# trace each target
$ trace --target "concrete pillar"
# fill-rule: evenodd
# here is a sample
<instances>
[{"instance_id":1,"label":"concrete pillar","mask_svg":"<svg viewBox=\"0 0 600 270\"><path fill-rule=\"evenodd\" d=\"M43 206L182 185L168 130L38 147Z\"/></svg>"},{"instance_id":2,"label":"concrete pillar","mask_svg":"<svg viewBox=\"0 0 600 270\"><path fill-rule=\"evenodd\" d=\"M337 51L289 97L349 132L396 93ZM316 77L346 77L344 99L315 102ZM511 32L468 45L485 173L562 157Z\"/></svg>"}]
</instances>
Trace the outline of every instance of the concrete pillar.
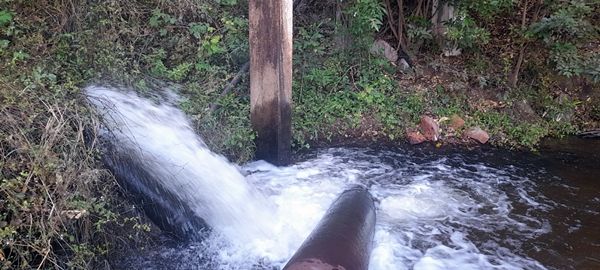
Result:
<instances>
[{"instance_id":1,"label":"concrete pillar","mask_svg":"<svg viewBox=\"0 0 600 270\"><path fill-rule=\"evenodd\" d=\"M292 104L291 100L292 78L292 30L293 0L249 0L250 60L251 121L257 134L256 145L256 157L277 164L285 164L289 162L291 151L291 116Z\"/></svg>"}]
</instances>

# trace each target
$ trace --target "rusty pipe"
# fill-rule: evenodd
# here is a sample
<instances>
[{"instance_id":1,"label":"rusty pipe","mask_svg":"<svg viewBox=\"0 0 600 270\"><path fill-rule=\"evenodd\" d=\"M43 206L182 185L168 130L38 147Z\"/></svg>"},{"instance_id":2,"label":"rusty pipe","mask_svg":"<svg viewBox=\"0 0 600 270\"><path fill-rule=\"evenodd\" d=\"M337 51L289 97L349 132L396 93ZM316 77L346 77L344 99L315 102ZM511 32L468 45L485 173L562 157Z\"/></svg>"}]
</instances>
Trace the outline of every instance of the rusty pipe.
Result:
<instances>
[{"instance_id":1,"label":"rusty pipe","mask_svg":"<svg viewBox=\"0 0 600 270\"><path fill-rule=\"evenodd\" d=\"M367 270L372 246L376 216L373 198L365 188L360 186L355 186L344 191L332 204L320 222L285 266L283 270Z\"/></svg>"}]
</instances>

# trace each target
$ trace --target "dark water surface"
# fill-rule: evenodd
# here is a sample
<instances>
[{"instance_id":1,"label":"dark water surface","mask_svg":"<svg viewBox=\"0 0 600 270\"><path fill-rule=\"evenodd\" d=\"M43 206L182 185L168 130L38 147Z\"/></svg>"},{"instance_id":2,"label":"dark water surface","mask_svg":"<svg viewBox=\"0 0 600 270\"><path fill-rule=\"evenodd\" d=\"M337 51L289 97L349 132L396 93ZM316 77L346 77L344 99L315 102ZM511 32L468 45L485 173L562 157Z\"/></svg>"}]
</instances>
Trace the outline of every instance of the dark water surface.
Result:
<instances>
[{"instance_id":1,"label":"dark water surface","mask_svg":"<svg viewBox=\"0 0 600 270\"><path fill-rule=\"evenodd\" d=\"M547 266L558 269L600 269L600 140L569 138L568 139L547 141L543 144L540 155L534 158L531 166L541 167L548 171L551 178L547 179L539 178L539 192L545 196L554 203L555 207L547 213L552 226L552 232L541 236L533 241L527 243L527 254Z\"/></svg>"},{"instance_id":2,"label":"dark water surface","mask_svg":"<svg viewBox=\"0 0 600 270\"><path fill-rule=\"evenodd\" d=\"M361 183L367 185L377 200L378 224L370 269L600 269L600 140L568 139L545 141L538 153L507 151L484 147L468 151L450 148L416 147L339 148L314 150L300 155L295 165L278 168L263 162L254 162L243 167L247 180L282 210L277 219L311 219L298 233L285 229L280 232L283 254L291 254L339 191L350 184ZM129 255L115 264L116 269L279 269L285 262L286 255L274 255L266 251L240 251L209 237L205 242L162 247L139 254Z\"/></svg>"}]
</instances>

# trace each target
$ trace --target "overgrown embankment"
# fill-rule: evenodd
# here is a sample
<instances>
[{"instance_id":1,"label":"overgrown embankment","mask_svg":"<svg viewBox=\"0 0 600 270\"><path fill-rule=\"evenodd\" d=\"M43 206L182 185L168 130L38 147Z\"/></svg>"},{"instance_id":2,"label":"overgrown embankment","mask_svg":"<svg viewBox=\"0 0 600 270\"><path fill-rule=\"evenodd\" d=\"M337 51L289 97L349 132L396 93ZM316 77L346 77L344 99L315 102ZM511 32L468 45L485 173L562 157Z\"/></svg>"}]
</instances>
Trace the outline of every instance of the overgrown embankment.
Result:
<instances>
[{"instance_id":1,"label":"overgrown embankment","mask_svg":"<svg viewBox=\"0 0 600 270\"><path fill-rule=\"evenodd\" d=\"M359 135L368 138L381 137L396 140L415 129L421 115L432 116L441 127L441 142L464 143L463 129L479 127L491 135L490 144L513 148L533 148L544 136L561 136L599 127L600 87L600 57L598 3L593 1L491 1L455 1L430 9L437 1L387 1L365 0L336 5L322 3L318 10L334 10L329 15L321 13L323 17L309 19L297 26L295 83L296 111L295 128L301 131L296 133L298 142ZM466 122L458 130L450 128L452 119L458 116ZM375 57L367 52L380 48L382 57ZM393 51L400 51L398 58Z\"/></svg>"},{"instance_id":2,"label":"overgrown embankment","mask_svg":"<svg viewBox=\"0 0 600 270\"><path fill-rule=\"evenodd\" d=\"M11 1L0 1L0 269L90 269L104 267L107 260L121 248L146 245L151 227L125 199L126 195L97 161L98 153L94 145L94 130L98 121L86 104L81 88L92 82L113 83L135 88L142 92L152 89L157 79L188 83L183 91L192 101L181 105L191 112L204 110L218 95L218 90L229 79L235 68L234 54L238 53L246 58L244 38L235 38L234 32L238 31L240 37L245 35L244 20L227 14L227 6L201 1L164 2L160 1ZM230 145L223 152L230 154L239 153L241 159L248 159L252 149L240 151L252 141L245 114L243 99L225 98L219 102L231 110L221 110L203 124L203 130L218 130L224 134L211 134L213 145ZM227 49L220 44L225 41L240 45Z\"/></svg>"},{"instance_id":3,"label":"overgrown embankment","mask_svg":"<svg viewBox=\"0 0 600 270\"><path fill-rule=\"evenodd\" d=\"M211 148L239 162L252 158L254 133L250 129L248 87L246 76L227 93L222 91L248 60L247 27L247 2L234 0L54 1L0 0L0 244L0 268L89 268L100 263L117 248L144 238L150 226L141 219L131 205L123 204L122 194L110 175L97 163L92 130L98 122L81 97L81 88L90 82L111 83L133 88L143 94L164 86L164 82L171 82L184 98L180 106L190 117ZM442 37L433 27L431 1L305 1L296 1L294 57L294 145L298 149L332 141L404 141L407 130L415 129L422 115L428 115L441 122L443 142L462 142L461 130L449 131L450 120L455 114L465 120L465 127L479 126L490 134L492 143L510 147L534 147L542 136L556 136L599 127L600 115L598 25L599 4L593 1L457 1L456 9L460 16L441 24L446 30ZM413 65L407 69L400 60L392 61L368 52L375 39L384 40Z\"/></svg>"}]
</instances>

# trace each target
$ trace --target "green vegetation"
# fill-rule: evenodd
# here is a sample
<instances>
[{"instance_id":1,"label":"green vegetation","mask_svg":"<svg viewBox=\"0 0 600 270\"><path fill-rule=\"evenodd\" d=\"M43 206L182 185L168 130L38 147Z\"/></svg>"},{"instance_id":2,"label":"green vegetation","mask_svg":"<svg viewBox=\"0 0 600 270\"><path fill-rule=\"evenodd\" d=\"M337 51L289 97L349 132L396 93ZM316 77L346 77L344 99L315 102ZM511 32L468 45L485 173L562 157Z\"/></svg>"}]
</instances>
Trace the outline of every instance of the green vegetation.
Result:
<instances>
[{"instance_id":1,"label":"green vegetation","mask_svg":"<svg viewBox=\"0 0 600 270\"><path fill-rule=\"evenodd\" d=\"M97 82L125 85L143 92L156 88L157 79L183 83L181 91L187 98L182 106L198 124L200 131L214 130L208 141L217 149L241 160L248 160L252 154L252 136L247 117L248 100L233 93L218 101L222 107L211 114L206 111L207 105L215 100L221 89L236 71L238 65L247 61L246 20L237 8L226 8L235 2L229 1L223 5L182 1L166 5L159 1L82 1L19 1L1 0L0 5L0 201L0 269L94 269L127 245L142 247L148 243L149 231L152 227L125 199L126 195L99 163L92 132L98 120L86 105L80 90L87 84Z\"/></svg>"},{"instance_id":2,"label":"green vegetation","mask_svg":"<svg viewBox=\"0 0 600 270\"><path fill-rule=\"evenodd\" d=\"M151 227L124 203L123 196L112 178L99 164L91 133L98 120L86 106L81 93L82 86L95 82L122 85L143 93L166 87L178 90L183 98L180 106L190 117L211 148L241 163L252 158L254 134L250 128L247 77L225 96L220 93L248 60L247 27L247 1L228 0L64 1L0 0L0 268L91 268L126 243L142 241ZM432 1L353 0L340 2L330 1L300 1L296 14L294 53L294 144L297 150L332 141L402 141L407 129L414 128L424 113L442 119L457 115L465 119L467 126L479 126L490 133L493 144L513 148L535 148L541 137L566 135L582 129L599 128L600 112L599 4L595 1L572 0L568 1L486 1L464 0L451 1L457 15L446 21L432 21ZM406 69L368 51L375 39L383 39L409 59L413 67ZM522 101L527 103L525 117L514 107ZM442 56L457 51L461 54L453 57ZM459 133L452 136L460 142Z\"/></svg>"}]
</instances>

